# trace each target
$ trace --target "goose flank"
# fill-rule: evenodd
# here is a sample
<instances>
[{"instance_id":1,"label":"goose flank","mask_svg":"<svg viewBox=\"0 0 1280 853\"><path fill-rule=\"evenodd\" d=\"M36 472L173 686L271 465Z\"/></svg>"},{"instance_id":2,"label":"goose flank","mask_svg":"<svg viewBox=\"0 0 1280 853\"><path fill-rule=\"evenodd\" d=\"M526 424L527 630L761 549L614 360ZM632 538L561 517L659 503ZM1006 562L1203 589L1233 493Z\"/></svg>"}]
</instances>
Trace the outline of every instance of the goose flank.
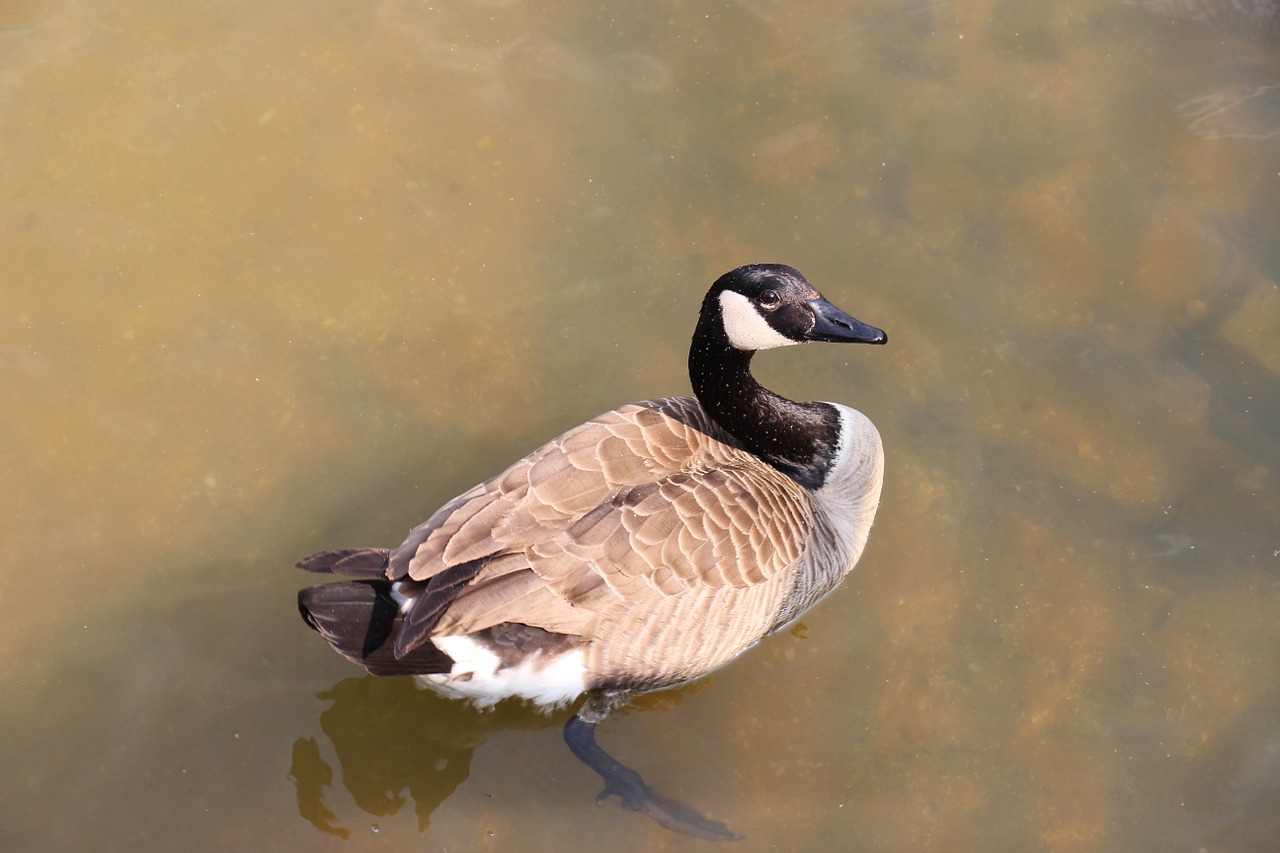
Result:
<instances>
[{"instance_id":1,"label":"goose flank","mask_svg":"<svg viewBox=\"0 0 1280 853\"><path fill-rule=\"evenodd\" d=\"M715 841L740 838L723 824L651 791L640 776L605 753L594 740L595 726L636 692L678 685L721 666L822 599L851 570L863 551L880 496L884 458L879 435L865 415L837 403L791 401L759 385L749 369L755 351L815 342L885 344L887 335L832 306L796 269L780 264L752 264L721 275L704 297L688 356L693 394L624 405L574 428L441 507L396 547L323 550L297 563L305 570L350 578L303 589L297 599L303 619L340 654L376 675L411 675L433 690L485 707L514 696L548 709L588 696L563 733L572 752L605 780L600 797L617 794L624 805L677 832Z\"/></svg>"}]
</instances>

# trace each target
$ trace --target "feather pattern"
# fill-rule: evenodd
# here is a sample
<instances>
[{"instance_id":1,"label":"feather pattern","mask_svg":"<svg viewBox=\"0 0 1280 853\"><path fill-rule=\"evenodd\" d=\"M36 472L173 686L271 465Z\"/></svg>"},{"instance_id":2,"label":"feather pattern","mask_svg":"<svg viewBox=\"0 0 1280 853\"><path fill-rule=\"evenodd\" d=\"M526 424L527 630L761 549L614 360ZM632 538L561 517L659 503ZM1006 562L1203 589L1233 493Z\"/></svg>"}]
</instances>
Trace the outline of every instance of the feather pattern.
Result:
<instances>
[{"instance_id":1,"label":"feather pattern","mask_svg":"<svg viewBox=\"0 0 1280 853\"><path fill-rule=\"evenodd\" d=\"M522 679L547 669L559 680L549 687L525 682L506 693L551 703L566 701L585 689L649 689L675 684L715 669L812 605L839 583L861 555L879 498L884 459L876 428L859 412L833 403L795 403L760 387L748 371L753 347L820 341L885 343L885 335L834 308L792 268L759 264L723 276L705 297L690 351L690 376L697 397L672 397L625 405L575 427L440 508L392 551L371 548L324 551L302 560L300 568L357 578L370 589L308 595L330 609L308 620L342 654L358 662L372 654L360 625L340 626L340 618L359 622L362 603L376 616L396 660L430 660L432 685L487 705L502 697L502 670ZM381 614L389 600L399 609L393 622ZM395 669L379 646L379 669Z\"/></svg>"},{"instance_id":2,"label":"feather pattern","mask_svg":"<svg viewBox=\"0 0 1280 853\"><path fill-rule=\"evenodd\" d=\"M377 675L413 674L432 689L486 707L508 697L521 697L545 708L559 706L590 690L588 701L564 728L567 745L606 782L604 792L669 829L707 840L738 840L729 828L651 790L638 775L595 744L594 727L634 690L656 689L696 678L722 665L820 600L851 570L862 553L880 496L883 456L879 436L867 417L840 404L791 401L760 386L749 371L754 350L820 341L884 344L886 335L835 308L792 267L763 264L740 267L719 278L705 296L690 348L689 369L695 397L671 397L623 406L570 430L439 509L395 550L365 548L322 551L300 561L299 568L355 578L299 591L301 616L341 654Z\"/></svg>"},{"instance_id":3,"label":"feather pattern","mask_svg":"<svg viewBox=\"0 0 1280 853\"><path fill-rule=\"evenodd\" d=\"M437 634L467 634L511 621L589 639L619 633L636 639L588 645L586 667L597 678L606 682L630 671L660 672L659 681L673 683L719 665L765 633L796 580L791 575L808 540L814 512L803 488L743 448L708 417L695 399L662 399L624 406L573 429L452 502L414 530L389 560L388 580L430 581L456 566L483 560L485 564L437 622L417 623L412 606L398 642L409 652ZM694 641L682 644L656 635L673 619L676 625L701 625ZM718 623L710 617L722 610L735 618Z\"/></svg>"}]
</instances>

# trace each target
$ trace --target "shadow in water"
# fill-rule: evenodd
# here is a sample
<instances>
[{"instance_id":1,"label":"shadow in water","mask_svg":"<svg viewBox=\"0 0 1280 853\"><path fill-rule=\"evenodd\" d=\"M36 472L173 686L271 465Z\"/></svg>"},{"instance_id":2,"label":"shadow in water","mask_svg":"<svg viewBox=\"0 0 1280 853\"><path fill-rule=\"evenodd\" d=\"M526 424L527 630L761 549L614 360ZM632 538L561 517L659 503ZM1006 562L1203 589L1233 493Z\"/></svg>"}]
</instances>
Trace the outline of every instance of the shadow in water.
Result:
<instances>
[{"instance_id":1,"label":"shadow in water","mask_svg":"<svg viewBox=\"0 0 1280 853\"><path fill-rule=\"evenodd\" d=\"M364 677L346 678L316 696L333 704L320 714L320 726L340 764L342 782L362 811L380 817L399 813L408 799L412 799L420 831L429 828L432 812L468 778L473 750L493 733L510 730L539 730L564 723L514 704L501 706L491 712L479 712L468 705L417 687L410 679ZM299 814L323 832L345 838L349 835L326 801L326 790L332 785L333 773L315 737L300 737L294 742L290 776L296 788Z\"/></svg>"},{"instance_id":2,"label":"shadow in water","mask_svg":"<svg viewBox=\"0 0 1280 853\"><path fill-rule=\"evenodd\" d=\"M421 832L429 828L432 814L469 776L473 752L489 737L500 732L562 729L569 715L569 709L548 716L517 702L503 702L490 711L478 711L467 703L418 687L412 679L365 676L344 679L316 697L333 703L319 715L320 728L340 766L339 778L357 806L370 815L381 818L399 813L411 799ZM294 740L289 776L295 787L299 815L324 833L348 839L350 833L326 797L334 782L334 769L325 759L326 746L312 735ZM684 697L712 685L712 679L706 678L676 688L640 695L612 715L615 720L633 712L666 710L681 703Z\"/></svg>"}]
</instances>

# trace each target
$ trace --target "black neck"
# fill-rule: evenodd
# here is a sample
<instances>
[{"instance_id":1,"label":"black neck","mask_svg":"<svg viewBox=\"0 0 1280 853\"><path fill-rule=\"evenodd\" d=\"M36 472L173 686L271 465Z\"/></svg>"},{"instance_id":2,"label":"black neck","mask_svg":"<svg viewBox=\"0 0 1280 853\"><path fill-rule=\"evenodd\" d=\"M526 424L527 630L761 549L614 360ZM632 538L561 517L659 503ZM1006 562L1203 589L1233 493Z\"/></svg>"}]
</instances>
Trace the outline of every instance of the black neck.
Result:
<instances>
[{"instance_id":1,"label":"black neck","mask_svg":"<svg viewBox=\"0 0 1280 853\"><path fill-rule=\"evenodd\" d=\"M704 311L694 335L689 357L689 370L692 387L699 402L713 419L751 452L809 489L817 489L824 483L839 436L838 414L830 405L822 403L799 403L775 394L759 384L749 371L753 352L738 350L730 345L717 311L710 316Z\"/></svg>"}]
</instances>

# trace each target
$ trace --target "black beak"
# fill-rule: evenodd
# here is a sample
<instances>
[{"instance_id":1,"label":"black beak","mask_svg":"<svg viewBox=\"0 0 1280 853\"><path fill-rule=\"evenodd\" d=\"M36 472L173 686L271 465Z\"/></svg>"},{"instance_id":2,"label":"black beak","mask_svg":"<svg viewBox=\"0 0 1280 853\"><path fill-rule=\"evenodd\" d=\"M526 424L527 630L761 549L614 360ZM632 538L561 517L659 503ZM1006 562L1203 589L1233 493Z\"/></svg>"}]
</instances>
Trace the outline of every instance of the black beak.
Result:
<instances>
[{"instance_id":1,"label":"black beak","mask_svg":"<svg viewBox=\"0 0 1280 853\"><path fill-rule=\"evenodd\" d=\"M823 298L807 301L814 317L814 325L805 335L806 340L818 342L841 342L862 343L884 345L887 341L887 336L884 331L861 322L841 310Z\"/></svg>"}]
</instances>

